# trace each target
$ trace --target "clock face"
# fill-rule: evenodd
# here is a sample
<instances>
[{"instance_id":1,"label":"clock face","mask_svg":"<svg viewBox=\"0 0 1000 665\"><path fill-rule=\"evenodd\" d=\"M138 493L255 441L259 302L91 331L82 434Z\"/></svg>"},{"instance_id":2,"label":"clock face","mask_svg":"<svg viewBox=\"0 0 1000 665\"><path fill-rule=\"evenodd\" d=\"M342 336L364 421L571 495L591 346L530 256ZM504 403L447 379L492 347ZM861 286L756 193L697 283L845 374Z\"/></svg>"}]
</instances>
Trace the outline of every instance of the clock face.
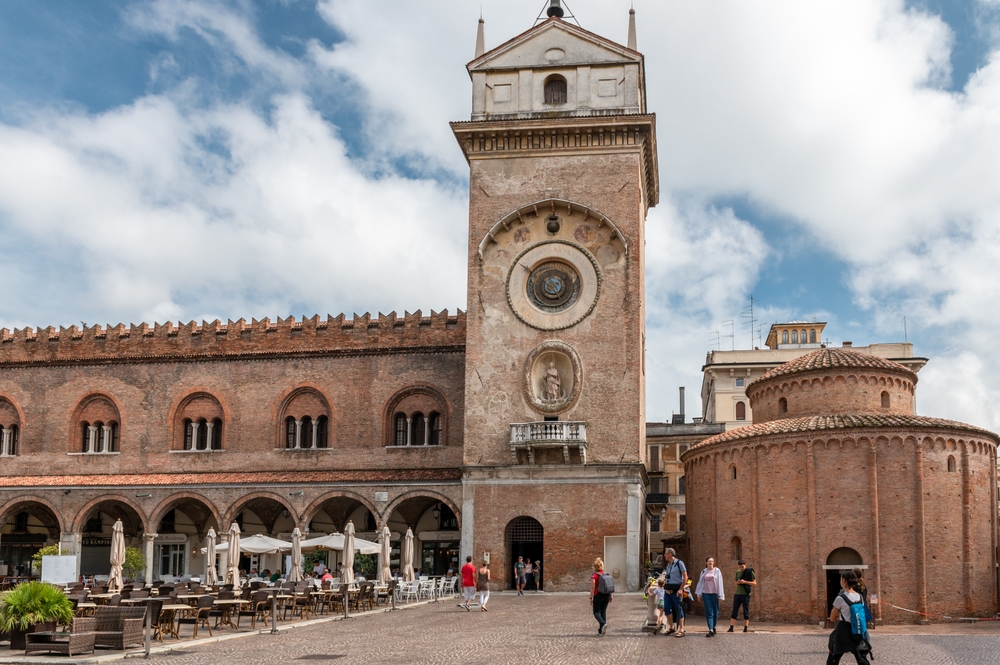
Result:
<instances>
[{"instance_id":1,"label":"clock face","mask_svg":"<svg viewBox=\"0 0 1000 665\"><path fill-rule=\"evenodd\" d=\"M591 312L596 305L600 290L600 274L595 260L588 252L578 245L563 240L554 240L535 245L518 256L509 270L507 282L508 302L518 318L531 327L543 330L560 330L576 325Z\"/></svg>"}]
</instances>

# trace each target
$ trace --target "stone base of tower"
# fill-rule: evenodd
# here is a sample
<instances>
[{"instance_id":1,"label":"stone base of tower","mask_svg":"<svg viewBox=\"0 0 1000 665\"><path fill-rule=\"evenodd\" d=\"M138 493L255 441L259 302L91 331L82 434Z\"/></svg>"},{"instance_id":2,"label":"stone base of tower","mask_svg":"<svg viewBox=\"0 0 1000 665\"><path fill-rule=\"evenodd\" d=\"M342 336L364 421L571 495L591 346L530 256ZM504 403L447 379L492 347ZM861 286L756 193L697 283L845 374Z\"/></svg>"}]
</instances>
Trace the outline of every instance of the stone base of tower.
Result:
<instances>
[{"instance_id":1,"label":"stone base of tower","mask_svg":"<svg viewBox=\"0 0 1000 665\"><path fill-rule=\"evenodd\" d=\"M644 501L644 469L637 464L617 465L553 466L498 466L467 468L463 480L462 531L462 559L471 553L477 566L488 555L494 589L513 589L515 582L513 568L518 555L541 561L543 591L585 591L589 588L595 557L605 559L609 573L616 574L616 589L621 592L640 589Z\"/></svg>"}]
</instances>

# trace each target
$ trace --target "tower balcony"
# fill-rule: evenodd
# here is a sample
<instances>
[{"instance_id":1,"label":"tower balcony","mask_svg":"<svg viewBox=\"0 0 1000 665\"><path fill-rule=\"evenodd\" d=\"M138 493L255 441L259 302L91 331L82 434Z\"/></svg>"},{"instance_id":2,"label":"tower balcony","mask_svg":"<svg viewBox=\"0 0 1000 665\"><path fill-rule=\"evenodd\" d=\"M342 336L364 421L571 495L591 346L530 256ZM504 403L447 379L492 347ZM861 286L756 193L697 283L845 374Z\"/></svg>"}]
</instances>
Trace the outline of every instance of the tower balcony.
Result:
<instances>
[{"instance_id":1,"label":"tower balcony","mask_svg":"<svg viewBox=\"0 0 1000 665\"><path fill-rule=\"evenodd\" d=\"M510 446L513 459L517 463L519 450L526 450L529 464L535 464L535 451L539 449L561 449L565 464L571 463L570 449L577 448L582 463L586 465L586 453L587 443L585 422L544 421L540 422L510 424Z\"/></svg>"}]
</instances>

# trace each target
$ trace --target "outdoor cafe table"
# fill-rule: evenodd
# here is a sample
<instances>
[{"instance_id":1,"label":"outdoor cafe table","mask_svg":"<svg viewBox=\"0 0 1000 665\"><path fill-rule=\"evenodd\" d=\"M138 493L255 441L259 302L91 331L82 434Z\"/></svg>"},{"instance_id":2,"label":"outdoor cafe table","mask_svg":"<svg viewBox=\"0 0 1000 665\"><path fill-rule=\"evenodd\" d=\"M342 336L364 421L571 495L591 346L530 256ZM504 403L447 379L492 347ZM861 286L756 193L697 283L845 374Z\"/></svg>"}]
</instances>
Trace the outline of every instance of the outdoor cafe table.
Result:
<instances>
[{"instance_id":1,"label":"outdoor cafe table","mask_svg":"<svg viewBox=\"0 0 1000 665\"><path fill-rule=\"evenodd\" d=\"M179 635L177 627L174 621L174 614L177 612L184 612L192 609L189 605L181 604L164 604L161 609L160 625L161 635L165 634L173 637L179 639Z\"/></svg>"},{"instance_id":2,"label":"outdoor cafe table","mask_svg":"<svg viewBox=\"0 0 1000 665\"><path fill-rule=\"evenodd\" d=\"M179 594L175 597L179 600L187 602L192 605L196 603L197 599L206 596L212 596L215 594L204 593L206 594Z\"/></svg>"},{"instance_id":3,"label":"outdoor cafe table","mask_svg":"<svg viewBox=\"0 0 1000 665\"><path fill-rule=\"evenodd\" d=\"M228 599L226 600L215 600L213 605L221 608L222 613L216 624L216 628L228 626L237 628L236 624L232 621L233 610L237 608L239 605L250 604L251 600L237 599Z\"/></svg>"}]
</instances>

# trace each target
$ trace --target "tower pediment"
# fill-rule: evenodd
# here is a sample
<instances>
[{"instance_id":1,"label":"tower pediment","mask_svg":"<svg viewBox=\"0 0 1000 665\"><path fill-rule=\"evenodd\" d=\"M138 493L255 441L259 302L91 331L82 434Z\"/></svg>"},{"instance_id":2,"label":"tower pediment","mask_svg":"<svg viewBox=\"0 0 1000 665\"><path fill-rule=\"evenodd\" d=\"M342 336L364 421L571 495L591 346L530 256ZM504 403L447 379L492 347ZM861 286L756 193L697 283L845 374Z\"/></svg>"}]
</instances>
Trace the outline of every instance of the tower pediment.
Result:
<instances>
[{"instance_id":1,"label":"tower pediment","mask_svg":"<svg viewBox=\"0 0 1000 665\"><path fill-rule=\"evenodd\" d=\"M527 31L477 58L468 64L469 72L505 69L545 68L549 67L642 64L642 55L623 46L565 21L557 19L550 19Z\"/></svg>"}]
</instances>

